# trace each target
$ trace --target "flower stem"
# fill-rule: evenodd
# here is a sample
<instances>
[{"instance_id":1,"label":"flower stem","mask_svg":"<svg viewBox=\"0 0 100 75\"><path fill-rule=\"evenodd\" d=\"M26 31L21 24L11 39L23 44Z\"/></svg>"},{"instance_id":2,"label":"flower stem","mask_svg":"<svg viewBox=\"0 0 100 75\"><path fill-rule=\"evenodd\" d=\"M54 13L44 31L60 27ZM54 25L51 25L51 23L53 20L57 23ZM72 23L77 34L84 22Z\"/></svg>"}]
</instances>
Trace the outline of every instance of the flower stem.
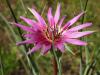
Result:
<instances>
[{"instance_id":1,"label":"flower stem","mask_svg":"<svg viewBox=\"0 0 100 75\"><path fill-rule=\"evenodd\" d=\"M83 58L82 55L83 57L82 53L82 49L84 48L80 47L80 75L83 75ZM82 0L80 0L81 8L82 11L86 11L87 5L88 4L88 0L86 0L85 5L85 7L83 7L83 5ZM83 24L85 16L84 14L81 20L82 25ZM86 54L86 61L88 57L87 54L87 53ZM85 49L86 51L87 52L86 46ZM81 39L83 39L82 37Z\"/></svg>"},{"instance_id":2,"label":"flower stem","mask_svg":"<svg viewBox=\"0 0 100 75\"><path fill-rule=\"evenodd\" d=\"M53 63L54 71L54 75L62 75L62 71L61 62L61 55L60 57L58 56L56 51L54 49L50 49L53 50L51 52L53 56Z\"/></svg>"},{"instance_id":3,"label":"flower stem","mask_svg":"<svg viewBox=\"0 0 100 75\"><path fill-rule=\"evenodd\" d=\"M62 70L61 65L61 61L60 63L61 59L60 61L61 55L57 54L57 51L55 51L54 44L54 34L52 32L52 36L53 44L52 42L51 52L53 56L54 61L53 59L54 71L54 75L62 75L62 71L60 70Z\"/></svg>"},{"instance_id":4,"label":"flower stem","mask_svg":"<svg viewBox=\"0 0 100 75\"><path fill-rule=\"evenodd\" d=\"M57 75L58 70L57 67L57 62L54 56L53 58L53 63L54 71L54 75Z\"/></svg>"},{"instance_id":5,"label":"flower stem","mask_svg":"<svg viewBox=\"0 0 100 75\"><path fill-rule=\"evenodd\" d=\"M89 51L87 46L85 46L86 59L86 66L89 62ZM84 11L86 11L87 5L89 1L90 0L86 0L85 7L84 6ZM87 41L87 37L85 37L84 40ZM83 16L83 20L84 22L84 17L86 16ZM83 22L82 21L82 23L83 23Z\"/></svg>"}]
</instances>

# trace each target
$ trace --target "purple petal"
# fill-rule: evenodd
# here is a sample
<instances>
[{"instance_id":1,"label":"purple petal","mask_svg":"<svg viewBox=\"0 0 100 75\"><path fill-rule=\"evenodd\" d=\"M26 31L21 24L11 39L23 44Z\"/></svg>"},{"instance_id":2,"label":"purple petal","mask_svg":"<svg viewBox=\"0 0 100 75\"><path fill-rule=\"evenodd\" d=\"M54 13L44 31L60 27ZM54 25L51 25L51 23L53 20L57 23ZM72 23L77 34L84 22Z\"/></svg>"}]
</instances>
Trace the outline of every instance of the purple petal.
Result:
<instances>
[{"instance_id":1,"label":"purple petal","mask_svg":"<svg viewBox=\"0 0 100 75\"><path fill-rule=\"evenodd\" d=\"M66 17L67 16L63 16L61 20L60 20L58 24L59 26L60 28L63 22Z\"/></svg>"},{"instance_id":2,"label":"purple petal","mask_svg":"<svg viewBox=\"0 0 100 75\"><path fill-rule=\"evenodd\" d=\"M43 26L37 22L35 22L35 21L21 16L20 18L26 22L27 24L31 25L33 30L37 31L39 29L43 29L45 27Z\"/></svg>"},{"instance_id":3,"label":"purple petal","mask_svg":"<svg viewBox=\"0 0 100 75\"><path fill-rule=\"evenodd\" d=\"M20 42L16 43L16 45L20 45L27 44L32 44L34 42L30 39L28 40L27 40Z\"/></svg>"},{"instance_id":4,"label":"purple petal","mask_svg":"<svg viewBox=\"0 0 100 75\"><path fill-rule=\"evenodd\" d=\"M55 46L62 52L64 52L64 50L65 48L63 43L59 43Z\"/></svg>"},{"instance_id":5,"label":"purple petal","mask_svg":"<svg viewBox=\"0 0 100 75\"><path fill-rule=\"evenodd\" d=\"M91 23L85 23L81 25L79 25L68 30L66 31L77 31L90 26L93 24Z\"/></svg>"},{"instance_id":6,"label":"purple petal","mask_svg":"<svg viewBox=\"0 0 100 75\"><path fill-rule=\"evenodd\" d=\"M23 37L28 38L33 38L33 34L27 34L23 35Z\"/></svg>"},{"instance_id":7,"label":"purple petal","mask_svg":"<svg viewBox=\"0 0 100 75\"><path fill-rule=\"evenodd\" d=\"M51 45L43 45L43 48L41 52L42 55L46 54L50 49L51 47Z\"/></svg>"},{"instance_id":8,"label":"purple petal","mask_svg":"<svg viewBox=\"0 0 100 75\"><path fill-rule=\"evenodd\" d=\"M67 38L79 38L93 33L95 31L86 31L82 32L78 32L66 33L65 36Z\"/></svg>"},{"instance_id":9,"label":"purple petal","mask_svg":"<svg viewBox=\"0 0 100 75\"><path fill-rule=\"evenodd\" d=\"M85 13L83 12L81 13L69 21L64 25L63 29L65 29L69 27L79 20L79 18Z\"/></svg>"},{"instance_id":10,"label":"purple petal","mask_svg":"<svg viewBox=\"0 0 100 75\"><path fill-rule=\"evenodd\" d=\"M37 13L34 9L30 9L29 7L29 9L36 18L42 25L46 25L45 21L44 20L39 14L40 13Z\"/></svg>"},{"instance_id":11,"label":"purple petal","mask_svg":"<svg viewBox=\"0 0 100 75\"><path fill-rule=\"evenodd\" d=\"M60 15L60 7L61 7L59 3L57 6L57 7L54 18L55 24L55 26L58 22Z\"/></svg>"},{"instance_id":12,"label":"purple petal","mask_svg":"<svg viewBox=\"0 0 100 75\"><path fill-rule=\"evenodd\" d=\"M15 25L25 31L32 32L34 31L30 28L26 26L16 23L14 23Z\"/></svg>"},{"instance_id":13,"label":"purple petal","mask_svg":"<svg viewBox=\"0 0 100 75\"><path fill-rule=\"evenodd\" d=\"M34 52L42 47L42 45L40 44L38 44L30 50L27 54L32 54L30 53Z\"/></svg>"},{"instance_id":14,"label":"purple petal","mask_svg":"<svg viewBox=\"0 0 100 75\"><path fill-rule=\"evenodd\" d=\"M38 42L41 42L39 41L38 40L38 36L35 34L26 34L22 36L25 36L23 37L30 39L35 43L38 41ZM40 39L39 38L39 40L40 40Z\"/></svg>"},{"instance_id":15,"label":"purple petal","mask_svg":"<svg viewBox=\"0 0 100 75\"><path fill-rule=\"evenodd\" d=\"M68 43L69 43L77 45L81 45L82 46L87 45L87 43L83 41L76 39L68 39L64 40Z\"/></svg>"},{"instance_id":16,"label":"purple petal","mask_svg":"<svg viewBox=\"0 0 100 75\"><path fill-rule=\"evenodd\" d=\"M48 21L50 25L50 26L54 26L54 20L52 14L52 8L49 8L47 16L48 17Z\"/></svg>"},{"instance_id":17,"label":"purple petal","mask_svg":"<svg viewBox=\"0 0 100 75\"><path fill-rule=\"evenodd\" d=\"M32 26L32 24L33 26L35 21L28 18L26 18L22 16L19 17L28 24Z\"/></svg>"}]
</instances>

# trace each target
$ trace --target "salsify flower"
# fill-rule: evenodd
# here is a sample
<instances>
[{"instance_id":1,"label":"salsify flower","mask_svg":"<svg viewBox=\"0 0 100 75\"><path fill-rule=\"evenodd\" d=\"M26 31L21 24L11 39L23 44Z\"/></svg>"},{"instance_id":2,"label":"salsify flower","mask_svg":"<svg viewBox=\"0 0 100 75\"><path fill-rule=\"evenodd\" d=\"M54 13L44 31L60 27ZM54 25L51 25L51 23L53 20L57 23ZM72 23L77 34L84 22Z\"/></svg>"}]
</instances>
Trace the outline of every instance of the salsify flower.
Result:
<instances>
[{"instance_id":1,"label":"salsify flower","mask_svg":"<svg viewBox=\"0 0 100 75\"><path fill-rule=\"evenodd\" d=\"M22 36L27 40L20 42L18 42L17 45L30 44L34 44L34 47L30 50L29 50L28 54L29 54L38 50L41 49L41 53L44 54L48 52L51 48L52 47L52 43L54 42L54 46L56 49L62 51L60 52L64 52L65 47L64 46L65 43L68 43L76 45L80 45L82 46L87 45L87 43L83 41L79 40L79 38L89 34L93 33L93 31L85 31L81 32L80 30L90 26L93 24L91 23L87 23L81 24L77 26L71 28L72 25L79 20L80 17L83 16L84 12L82 12L78 15L73 18L63 25L62 24L65 18L65 16L63 16L59 21L60 15L60 9L61 7L59 3L57 6L57 7L54 17L52 14L52 8L50 7L48 11L47 16L48 23L46 23L42 16L37 12L36 11L36 10L32 8L31 10L29 7L30 12L34 15L37 20L36 21L28 18L26 18L22 16L20 18L28 24L30 25L28 26L22 25L18 23L14 24L23 30L27 33ZM52 33L54 37L54 40L52 40Z\"/></svg>"}]
</instances>

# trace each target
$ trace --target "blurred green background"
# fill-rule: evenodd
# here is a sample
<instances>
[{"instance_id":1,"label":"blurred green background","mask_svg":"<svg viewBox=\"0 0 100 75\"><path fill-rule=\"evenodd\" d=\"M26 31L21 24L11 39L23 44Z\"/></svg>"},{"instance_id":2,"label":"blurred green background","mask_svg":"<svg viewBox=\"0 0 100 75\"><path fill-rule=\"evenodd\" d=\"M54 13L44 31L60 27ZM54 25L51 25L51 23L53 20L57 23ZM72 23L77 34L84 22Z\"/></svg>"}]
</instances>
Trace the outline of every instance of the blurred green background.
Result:
<instances>
[{"instance_id":1,"label":"blurred green background","mask_svg":"<svg viewBox=\"0 0 100 75\"><path fill-rule=\"evenodd\" d=\"M21 49L22 48L17 47L16 45L16 41L21 41L16 27L15 26L10 24L12 22L14 22L13 16L12 16L8 6L7 5L6 0L0 0L0 75L29 75L29 67L26 65L28 64L24 55ZM25 24L25 23L21 21L19 17L21 16L25 16L25 17L34 19L34 16L29 12L27 8L30 7L34 7L46 20L46 16L47 10L50 6L53 8L53 13L54 13L58 2L62 3L61 4L61 16L63 15L67 15L67 20L66 18L65 22L67 21L82 11L81 7L81 3L82 3L84 8L86 0L82 0L82 1L80 4L80 0L9 0L15 14L17 18L18 22ZM89 54L89 61L90 63L95 60L96 63L94 68L93 75L100 75L100 0L89 0L86 11L85 18L84 22L91 22L93 23L92 27L91 27L87 29L92 30L97 31L91 35L87 37ZM79 75L79 50L77 46L69 45L75 53L75 55L73 55L69 52L65 52L63 55L62 61L63 75ZM53 70L52 67L52 56L49 54L48 54L44 56L39 56L39 55L38 51L36 54L32 56L33 61L35 61L39 67L40 73L42 75L52 75ZM85 60L85 51L83 48L83 63ZM80 22L80 19L79 21L77 24L81 23Z\"/></svg>"}]
</instances>

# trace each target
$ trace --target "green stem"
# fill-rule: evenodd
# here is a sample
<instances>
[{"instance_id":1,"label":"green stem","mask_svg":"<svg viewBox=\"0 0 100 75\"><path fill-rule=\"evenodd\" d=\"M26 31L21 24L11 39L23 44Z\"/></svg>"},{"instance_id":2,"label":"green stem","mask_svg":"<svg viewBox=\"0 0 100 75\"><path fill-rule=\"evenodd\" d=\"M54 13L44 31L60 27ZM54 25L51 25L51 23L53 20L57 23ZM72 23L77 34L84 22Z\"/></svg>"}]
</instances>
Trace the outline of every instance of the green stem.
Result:
<instances>
[{"instance_id":1,"label":"green stem","mask_svg":"<svg viewBox=\"0 0 100 75\"><path fill-rule=\"evenodd\" d=\"M83 63L82 50L84 48L80 47L80 75L83 75ZM83 5L82 0L80 0L81 7L82 11L86 11L87 6L88 2L88 0L86 0L85 7L83 9ZM88 51L87 48L88 47L85 47L86 53L86 62L88 59L88 52L86 51ZM85 16L84 14L81 20L82 25L83 24ZM82 38L81 37L81 39L82 39Z\"/></svg>"},{"instance_id":2,"label":"green stem","mask_svg":"<svg viewBox=\"0 0 100 75\"><path fill-rule=\"evenodd\" d=\"M84 50L85 48L86 58L86 64L88 67L89 63L89 51L87 46L85 46ZM87 38L85 36L84 40L87 41Z\"/></svg>"},{"instance_id":3,"label":"green stem","mask_svg":"<svg viewBox=\"0 0 100 75\"><path fill-rule=\"evenodd\" d=\"M55 74L59 75L63 75L62 74L61 62L61 58L58 54L57 56L57 51L55 51L54 44L54 34L52 34L52 39L53 41L51 49L51 53L53 54L54 60L56 62L57 66L53 66L57 68L55 68L56 70L55 71L57 72L53 74L57 75Z\"/></svg>"},{"instance_id":4,"label":"green stem","mask_svg":"<svg viewBox=\"0 0 100 75\"><path fill-rule=\"evenodd\" d=\"M50 49L52 50L52 53L54 58L55 66L54 65L55 70L54 75L62 75L62 72L61 61L60 57L57 56L57 54L54 49ZM56 65L57 65L57 66L56 67Z\"/></svg>"},{"instance_id":5,"label":"green stem","mask_svg":"<svg viewBox=\"0 0 100 75\"><path fill-rule=\"evenodd\" d=\"M88 2L90 0L86 0L84 8L83 7L82 0L80 0L81 5L81 9L82 11L86 11ZM84 21L85 15L83 15L81 22L82 24Z\"/></svg>"},{"instance_id":6,"label":"green stem","mask_svg":"<svg viewBox=\"0 0 100 75\"><path fill-rule=\"evenodd\" d=\"M85 48L86 58L86 65L88 65L89 61L89 51L87 46L85 46L84 50ZM89 1L90 0L86 0L86 5L85 3L84 11L86 11L87 5ZM85 37L84 40L87 41L87 37ZM83 20L82 24L84 21L84 17L86 16L83 16Z\"/></svg>"},{"instance_id":7,"label":"green stem","mask_svg":"<svg viewBox=\"0 0 100 75\"><path fill-rule=\"evenodd\" d=\"M57 75L58 70L57 67L57 63L55 57L53 57L53 63L54 71L54 75Z\"/></svg>"}]
</instances>

